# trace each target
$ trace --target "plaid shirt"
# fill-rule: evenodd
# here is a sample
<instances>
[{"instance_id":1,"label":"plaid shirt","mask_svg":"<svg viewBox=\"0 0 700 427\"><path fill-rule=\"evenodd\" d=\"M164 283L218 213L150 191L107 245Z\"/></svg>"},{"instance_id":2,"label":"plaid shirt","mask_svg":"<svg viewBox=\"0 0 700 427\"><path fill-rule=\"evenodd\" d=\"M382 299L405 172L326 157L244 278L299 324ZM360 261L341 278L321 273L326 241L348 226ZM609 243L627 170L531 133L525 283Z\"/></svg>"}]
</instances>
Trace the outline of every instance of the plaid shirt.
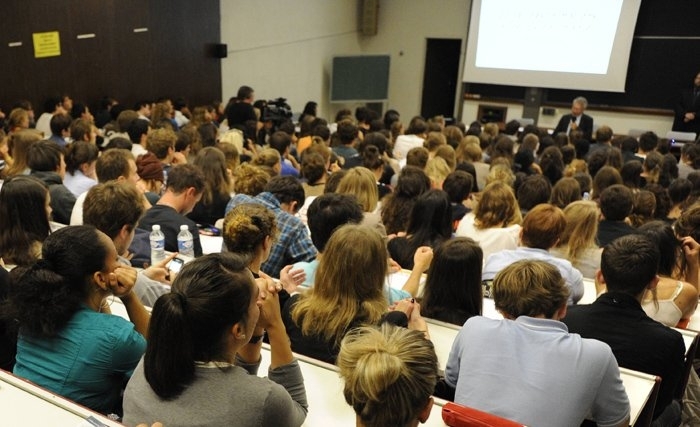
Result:
<instances>
[{"instance_id":1,"label":"plaid shirt","mask_svg":"<svg viewBox=\"0 0 700 427\"><path fill-rule=\"evenodd\" d=\"M273 245L267 261L262 264L261 269L267 274L278 279L283 267L297 262L314 260L317 252L311 240L306 227L300 219L288 213L281 209L279 201L270 192L262 192L254 198L243 194L237 194L230 200L226 208L227 213L236 206L243 203L260 203L275 213L279 234L278 238Z\"/></svg>"}]
</instances>

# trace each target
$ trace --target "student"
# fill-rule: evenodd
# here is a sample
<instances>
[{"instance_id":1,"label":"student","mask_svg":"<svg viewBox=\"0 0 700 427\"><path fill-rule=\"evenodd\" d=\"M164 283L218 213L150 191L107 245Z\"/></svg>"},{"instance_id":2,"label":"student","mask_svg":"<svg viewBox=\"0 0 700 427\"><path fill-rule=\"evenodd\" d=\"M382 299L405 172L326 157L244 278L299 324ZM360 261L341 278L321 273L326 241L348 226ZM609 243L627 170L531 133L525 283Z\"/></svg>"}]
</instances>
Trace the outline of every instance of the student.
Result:
<instances>
[{"instance_id":1,"label":"student","mask_svg":"<svg viewBox=\"0 0 700 427\"><path fill-rule=\"evenodd\" d=\"M457 237L441 244L434 253L433 259L428 270L421 302L421 313L426 317L454 324L460 326L468 319L473 316L481 315L483 302L481 279L483 252L476 242L469 238Z\"/></svg>"},{"instance_id":2,"label":"student","mask_svg":"<svg viewBox=\"0 0 700 427\"><path fill-rule=\"evenodd\" d=\"M469 204L469 197L474 183L474 179L472 175L462 170L457 170L449 174L443 183L443 190L447 193L450 200L451 208L451 214L453 226L453 231L456 229L459 223L464 216L471 211Z\"/></svg>"},{"instance_id":3,"label":"student","mask_svg":"<svg viewBox=\"0 0 700 427\"><path fill-rule=\"evenodd\" d=\"M603 247L620 237L630 234L634 232L634 228L625 222L625 218L632 213L633 205L633 200L632 193L626 186L619 184L615 184L605 189L600 195L600 208L603 218L600 222L598 228L597 236L598 246Z\"/></svg>"},{"instance_id":4,"label":"student","mask_svg":"<svg viewBox=\"0 0 700 427\"><path fill-rule=\"evenodd\" d=\"M13 371L16 375L98 412L108 414L118 410L123 383L130 375L145 349L149 315L133 291L136 270L118 263L116 250L110 238L89 225L61 228L47 237L42 248L42 258L30 267L19 267L12 272L13 281L6 313L19 322L16 364ZM107 297L112 295L122 299L133 325L119 316L110 315Z\"/></svg>"},{"instance_id":5,"label":"student","mask_svg":"<svg viewBox=\"0 0 700 427\"><path fill-rule=\"evenodd\" d=\"M599 425L614 426L628 426L630 407L615 358L609 346L596 340L584 339L577 335L568 333L566 327L560 320L567 312L568 289L564 284L558 269L543 261L522 260L509 265L496 276L493 285L494 305L506 318L498 320L477 316L470 318L458 333L449 356L445 373L447 385L456 388L455 402L527 425L538 426L579 425L587 417Z\"/></svg>"},{"instance_id":6,"label":"student","mask_svg":"<svg viewBox=\"0 0 700 427\"><path fill-rule=\"evenodd\" d=\"M421 332L383 324L379 329L368 327L359 328L346 336L342 342L337 364L340 370L340 375L344 382L344 394L346 402L353 407L357 416L356 423L358 427L381 426L415 426L428 420L433 404L432 394L438 379L437 357L432 343L423 336Z\"/></svg>"},{"instance_id":7,"label":"student","mask_svg":"<svg viewBox=\"0 0 700 427\"><path fill-rule=\"evenodd\" d=\"M48 237L51 231L49 222L51 213L51 209L48 189L42 182L33 177L20 175L7 179L0 190L0 256L6 268L15 265L23 266L32 264L40 258L42 242Z\"/></svg>"},{"instance_id":8,"label":"student","mask_svg":"<svg viewBox=\"0 0 700 427\"><path fill-rule=\"evenodd\" d=\"M267 277L256 284L244 260L232 254L209 254L185 265L173 284L172 292L160 297L153 308L150 331L152 338L124 393L124 422L129 425L159 421L169 427L200 425L206 419L206 425L270 425L295 427L303 424L308 408L303 377L298 363L294 358L281 320L276 285ZM265 331L270 341L271 361L267 379L256 376L260 364L262 338Z\"/></svg>"},{"instance_id":9,"label":"student","mask_svg":"<svg viewBox=\"0 0 700 427\"><path fill-rule=\"evenodd\" d=\"M217 148L213 147L204 147L196 156L193 164L201 170L205 178L205 186L203 191L201 200L197 203L187 217L199 224L213 226L217 220L225 217L225 209L231 197L231 193L233 189L233 181L230 170L228 170L223 152Z\"/></svg>"},{"instance_id":10,"label":"student","mask_svg":"<svg viewBox=\"0 0 700 427\"><path fill-rule=\"evenodd\" d=\"M30 147L27 153L27 164L32 171L31 175L41 180L48 186L50 195L50 205L53 211L53 219L62 224L69 224L73 207L76 201L75 195L63 185L63 179L65 175L66 166L62 149L53 142L47 140L43 140L35 143Z\"/></svg>"},{"instance_id":11,"label":"student","mask_svg":"<svg viewBox=\"0 0 700 427\"><path fill-rule=\"evenodd\" d=\"M75 141L68 146L65 157L66 167L66 173L63 182L66 187L77 197L86 192L93 186L97 184L97 178L95 168L99 153L97 146L91 143L83 141Z\"/></svg>"},{"instance_id":12,"label":"student","mask_svg":"<svg viewBox=\"0 0 700 427\"><path fill-rule=\"evenodd\" d=\"M133 184L112 180L105 183L98 184L87 193L84 206L84 223L95 227L107 235L113 242L117 251L119 263L131 267L131 261L124 256L133 240L136 226L144 211L143 197ZM170 277L166 266L178 253L173 253L157 264L138 272L134 287L134 291L144 305L152 307L159 296L170 291Z\"/></svg>"},{"instance_id":13,"label":"student","mask_svg":"<svg viewBox=\"0 0 700 427\"><path fill-rule=\"evenodd\" d=\"M519 238L519 247L495 252L486 258L482 275L482 281L488 281L493 280L497 273L518 260L528 259L544 261L558 268L569 290L568 305L574 305L582 298L584 292L583 277L580 271L573 267L569 261L551 255L548 251L557 244L566 226L566 219L562 210L552 205L544 203L536 206L525 216Z\"/></svg>"},{"instance_id":14,"label":"student","mask_svg":"<svg viewBox=\"0 0 700 427\"><path fill-rule=\"evenodd\" d=\"M173 167L170 172L165 192L156 205L147 210L139 222L138 228L150 232L153 225L157 224L161 226L161 230L165 236L165 250L171 252L178 252L177 238L181 225L187 225L189 230L193 237L194 257L202 256L202 249L198 229L195 222L184 216L191 211L196 204L201 199L205 184L204 175L198 168L192 165L185 164Z\"/></svg>"},{"instance_id":15,"label":"student","mask_svg":"<svg viewBox=\"0 0 700 427\"><path fill-rule=\"evenodd\" d=\"M304 225L295 215L304 202L304 193L301 185L296 178L289 176L284 177L276 176L265 187L265 191L254 197L243 194L236 194L230 201L226 209L227 214L236 206L243 203L260 203L275 213L277 225L280 231L279 236L272 246L267 261L262 264L261 270L273 277L279 277L283 267L301 261L309 261L315 258L316 251Z\"/></svg>"},{"instance_id":16,"label":"student","mask_svg":"<svg viewBox=\"0 0 700 427\"><path fill-rule=\"evenodd\" d=\"M653 417L664 421L658 425L680 425L680 405L673 399L683 374L685 347L681 334L649 318L642 308L641 301L647 291L653 291L658 283L657 268L661 257L657 243L645 236L633 234L618 238L604 248L600 267L595 280L607 287L607 292L601 295L593 304L572 307L563 320L570 332L578 334L585 338L591 338L602 341L610 346L620 366L658 376L663 377Z\"/></svg>"}]
</instances>

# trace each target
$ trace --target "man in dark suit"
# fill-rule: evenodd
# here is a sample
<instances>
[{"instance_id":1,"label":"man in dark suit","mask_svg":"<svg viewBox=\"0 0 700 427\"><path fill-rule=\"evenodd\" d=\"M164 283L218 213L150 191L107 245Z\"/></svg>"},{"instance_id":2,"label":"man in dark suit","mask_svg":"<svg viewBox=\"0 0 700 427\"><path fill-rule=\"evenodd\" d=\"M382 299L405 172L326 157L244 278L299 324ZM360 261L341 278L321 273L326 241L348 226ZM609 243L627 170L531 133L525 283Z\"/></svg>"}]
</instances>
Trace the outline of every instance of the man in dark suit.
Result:
<instances>
[{"instance_id":1,"label":"man in dark suit","mask_svg":"<svg viewBox=\"0 0 700 427\"><path fill-rule=\"evenodd\" d=\"M672 130L676 131L700 133L700 72L695 75L693 88L688 90L684 91L678 103L674 109L675 116Z\"/></svg>"},{"instance_id":2,"label":"man in dark suit","mask_svg":"<svg viewBox=\"0 0 700 427\"><path fill-rule=\"evenodd\" d=\"M593 127L593 118L583 113L587 106L587 100L583 97L576 97L572 103L571 114L567 114L562 117L554 131L554 135L561 132L568 134L573 130L580 130L583 134L584 138L591 142Z\"/></svg>"}]
</instances>

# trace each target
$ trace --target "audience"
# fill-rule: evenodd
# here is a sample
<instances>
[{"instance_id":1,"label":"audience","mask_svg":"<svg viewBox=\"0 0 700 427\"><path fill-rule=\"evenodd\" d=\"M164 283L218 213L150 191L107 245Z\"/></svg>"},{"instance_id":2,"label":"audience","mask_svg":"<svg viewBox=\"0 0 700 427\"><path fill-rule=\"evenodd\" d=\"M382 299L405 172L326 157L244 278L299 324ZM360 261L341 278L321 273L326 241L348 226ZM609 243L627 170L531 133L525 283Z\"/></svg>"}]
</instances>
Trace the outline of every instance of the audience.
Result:
<instances>
[{"instance_id":1,"label":"audience","mask_svg":"<svg viewBox=\"0 0 700 427\"><path fill-rule=\"evenodd\" d=\"M421 194L430 189L430 181L428 177L421 168L406 166L401 171L398 176L398 181L393 193L389 194L382 202L381 211L382 222L386 228L386 232L390 235L406 231L411 210L416 198Z\"/></svg>"},{"instance_id":2,"label":"audience","mask_svg":"<svg viewBox=\"0 0 700 427\"><path fill-rule=\"evenodd\" d=\"M445 380L449 386L456 388L455 402L527 425L535 426L550 425L578 425L585 419L590 419L599 425L628 426L630 407L615 359L608 345L570 333L560 320L566 315L569 292L557 268L547 262L530 260L522 260L509 265L496 276L493 285L493 295L496 307L506 318L499 320L478 316L470 318L458 333L449 356L445 373Z\"/></svg>"},{"instance_id":3,"label":"audience","mask_svg":"<svg viewBox=\"0 0 700 427\"><path fill-rule=\"evenodd\" d=\"M606 286L607 292L601 295L594 303L570 308L563 320L571 333L579 334L584 338L591 338L602 341L610 346L620 366L658 376L663 377L653 417L662 425L680 425L680 404L673 399L682 376L685 348L681 334L649 318L642 308L641 303L647 291L655 291L659 280L657 274L660 258L660 249L655 241L643 235L629 235L618 238L604 248L601 261L601 268L596 277L597 283Z\"/></svg>"},{"instance_id":4,"label":"audience","mask_svg":"<svg viewBox=\"0 0 700 427\"><path fill-rule=\"evenodd\" d=\"M19 267L11 272L12 280L6 312L19 323L15 374L51 391L103 414L118 412L122 387L141 357L145 349L149 315L133 291L137 271L118 263L116 249L108 236L90 226L73 226L60 229L47 237L42 248L42 258L30 267ZM104 315L110 311L107 299L110 295L120 298L126 307L133 325L118 316Z\"/></svg>"},{"instance_id":5,"label":"audience","mask_svg":"<svg viewBox=\"0 0 700 427\"><path fill-rule=\"evenodd\" d=\"M633 206L633 200L632 193L626 186L619 184L615 184L605 189L600 195L600 208L602 215L602 219L599 224L596 238L600 247L603 247L620 237L633 233L634 229L624 221L632 212Z\"/></svg>"},{"instance_id":6,"label":"audience","mask_svg":"<svg viewBox=\"0 0 700 427\"><path fill-rule=\"evenodd\" d=\"M182 225L186 225L193 237L194 256L202 256L202 249L197 225L184 215L190 212L201 198L205 185L205 179L202 171L192 165L185 164L173 167L169 174L165 192L155 205L148 209L139 222L137 227L150 233L153 225L159 224L165 237L165 250L171 252L178 252L177 236Z\"/></svg>"},{"instance_id":7,"label":"audience","mask_svg":"<svg viewBox=\"0 0 700 427\"><path fill-rule=\"evenodd\" d=\"M63 180L66 170L66 166L62 149L54 143L46 140L42 140L35 143L30 147L27 153L27 163L31 171L31 175L43 181L48 187L50 195L50 203L53 213L53 219L57 222L63 224L69 224L73 207L76 201L75 195L67 188L63 184Z\"/></svg>"},{"instance_id":8,"label":"audience","mask_svg":"<svg viewBox=\"0 0 700 427\"><path fill-rule=\"evenodd\" d=\"M201 199L186 216L198 224L213 226L217 220L224 217L226 207L231 197L231 193L233 190L233 181L231 176L231 172L227 167L224 155L218 148L212 147L205 147L196 155L193 164L204 173L205 183Z\"/></svg>"},{"instance_id":9,"label":"audience","mask_svg":"<svg viewBox=\"0 0 700 427\"><path fill-rule=\"evenodd\" d=\"M0 190L0 257L6 268L14 265L19 266L27 266L37 261L41 256L41 247L43 242L49 235L51 231L49 220L51 215L50 197L47 187L40 181L33 177L21 175L12 177L5 181Z\"/></svg>"},{"instance_id":10,"label":"audience","mask_svg":"<svg viewBox=\"0 0 700 427\"><path fill-rule=\"evenodd\" d=\"M491 281L498 273L508 266L520 260L534 260L543 261L557 267L569 290L568 295L568 304L572 305L577 303L583 295L584 290L582 274L567 260L553 256L548 251L557 244L566 226L566 218L561 209L549 204L539 204L526 215L520 232L519 247L512 249L507 249L492 253L490 256L486 257L482 274L482 281Z\"/></svg>"},{"instance_id":11,"label":"audience","mask_svg":"<svg viewBox=\"0 0 700 427\"><path fill-rule=\"evenodd\" d=\"M432 261L428 270L421 302L421 312L426 317L462 326L469 317L481 315L483 300L481 284L481 274L483 259L483 252L477 243L470 238L458 237L443 243L435 250Z\"/></svg>"},{"instance_id":12,"label":"audience","mask_svg":"<svg viewBox=\"0 0 700 427\"><path fill-rule=\"evenodd\" d=\"M518 238L522 217L512 188L499 180L488 184L482 193L481 198L473 211L464 216L456 231L457 236L469 237L477 241L483 250L485 260L491 254L504 249L515 249L518 244Z\"/></svg>"},{"instance_id":13,"label":"audience","mask_svg":"<svg viewBox=\"0 0 700 427\"><path fill-rule=\"evenodd\" d=\"M308 408L303 377L298 363L294 358L281 320L276 286L267 276L256 283L243 260L231 254L210 254L186 264L173 284L172 292L159 298L154 307L149 331L152 338L124 393L124 422L129 425L159 421L169 427L199 425L205 418L208 425L266 425L299 426L304 422ZM261 345L264 332L269 339L271 359L267 379L256 376L261 359Z\"/></svg>"},{"instance_id":14,"label":"audience","mask_svg":"<svg viewBox=\"0 0 700 427\"><path fill-rule=\"evenodd\" d=\"M262 271L273 277L280 277L280 273L283 267L301 261L311 261L316 255L316 251L304 225L295 215L304 202L304 193L301 185L296 178L289 176L284 177L276 176L265 187L265 191L253 197L245 194L236 194L230 201L226 208L227 214L235 207L242 203L258 203L263 205L274 212L279 230L279 236L272 244L269 256L261 267Z\"/></svg>"},{"instance_id":15,"label":"audience","mask_svg":"<svg viewBox=\"0 0 700 427\"><path fill-rule=\"evenodd\" d=\"M344 385L345 400L355 410L358 426L413 426L427 421L433 407L432 395L438 378L438 370L437 357L432 343L420 332L384 324L379 328L365 327L357 329L346 336L342 342L337 362Z\"/></svg>"}]
</instances>

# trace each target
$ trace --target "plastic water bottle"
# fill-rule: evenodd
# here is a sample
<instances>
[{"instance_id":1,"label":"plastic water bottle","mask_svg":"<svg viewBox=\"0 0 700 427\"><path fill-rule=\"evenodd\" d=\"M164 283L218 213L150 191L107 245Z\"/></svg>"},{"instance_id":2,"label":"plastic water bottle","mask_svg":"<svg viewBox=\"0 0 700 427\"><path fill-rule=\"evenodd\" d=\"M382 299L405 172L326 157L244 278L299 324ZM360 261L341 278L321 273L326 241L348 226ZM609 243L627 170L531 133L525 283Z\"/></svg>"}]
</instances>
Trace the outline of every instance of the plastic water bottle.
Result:
<instances>
[{"instance_id":1,"label":"plastic water bottle","mask_svg":"<svg viewBox=\"0 0 700 427\"><path fill-rule=\"evenodd\" d=\"M189 230L188 225L180 225L180 231L177 236L178 246L178 251L180 255L191 257L194 257L193 237Z\"/></svg>"},{"instance_id":2,"label":"plastic water bottle","mask_svg":"<svg viewBox=\"0 0 700 427\"><path fill-rule=\"evenodd\" d=\"M160 225L156 224L152 226L152 231L149 236L150 240L151 254L151 265L154 265L166 258L165 257L165 237L161 229Z\"/></svg>"}]
</instances>

